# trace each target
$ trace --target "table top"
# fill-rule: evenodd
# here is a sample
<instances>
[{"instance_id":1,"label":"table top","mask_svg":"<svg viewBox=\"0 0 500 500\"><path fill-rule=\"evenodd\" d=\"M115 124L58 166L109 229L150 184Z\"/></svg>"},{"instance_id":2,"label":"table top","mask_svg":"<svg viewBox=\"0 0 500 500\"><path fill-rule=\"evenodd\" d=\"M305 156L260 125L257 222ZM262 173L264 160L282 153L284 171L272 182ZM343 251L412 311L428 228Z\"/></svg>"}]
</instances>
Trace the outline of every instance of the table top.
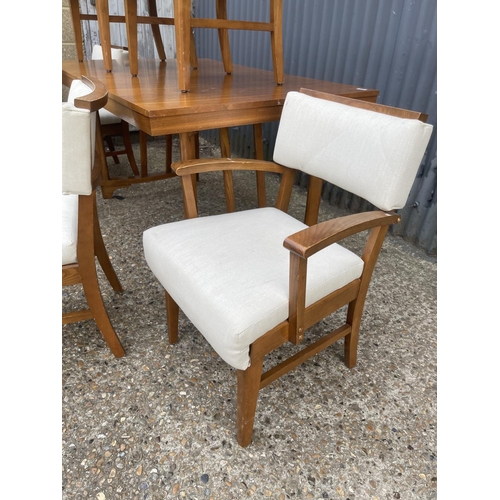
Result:
<instances>
[{"instance_id":1,"label":"table top","mask_svg":"<svg viewBox=\"0 0 500 500\"><path fill-rule=\"evenodd\" d=\"M375 102L379 91L372 89L364 89L349 85L289 75L285 75L284 85L276 85L273 72L238 65L234 65L232 75L226 75L221 61L200 58L198 69L191 71L190 92L182 93L177 88L177 62L171 59L165 62L149 59L139 59L139 76L132 77L128 68L115 65L112 73L105 72L103 60L90 60L80 63L75 60L62 61L63 84L70 86L70 81L83 75L96 78L108 87L108 100L107 109L150 135L154 136L274 121L279 119L286 93L304 88Z\"/></svg>"}]
</instances>

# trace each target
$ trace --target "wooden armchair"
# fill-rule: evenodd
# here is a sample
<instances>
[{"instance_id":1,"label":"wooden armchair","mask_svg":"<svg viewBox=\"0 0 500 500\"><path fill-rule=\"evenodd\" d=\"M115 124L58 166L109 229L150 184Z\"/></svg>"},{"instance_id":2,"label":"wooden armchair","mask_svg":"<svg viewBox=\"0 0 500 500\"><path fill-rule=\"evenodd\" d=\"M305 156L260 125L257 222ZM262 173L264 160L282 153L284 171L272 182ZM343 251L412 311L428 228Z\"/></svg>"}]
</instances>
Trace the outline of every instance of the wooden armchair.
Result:
<instances>
[{"instance_id":1,"label":"wooden armchair","mask_svg":"<svg viewBox=\"0 0 500 500\"><path fill-rule=\"evenodd\" d=\"M102 164L105 160L102 139L100 135L98 112L107 102L107 90L101 82L83 77L73 82L70 89L71 101L62 104L62 286L82 284L89 309L64 313L62 317L63 324L93 319L115 357L121 357L126 353L110 321L102 299L96 269L96 256L107 278L115 291L123 290L112 266L103 241L100 229L96 204L96 189L99 184Z\"/></svg>"},{"instance_id":2,"label":"wooden armchair","mask_svg":"<svg viewBox=\"0 0 500 500\"><path fill-rule=\"evenodd\" d=\"M143 243L146 260L151 270L165 290L169 341L175 343L178 337L178 317L180 308L218 354L237 371L237 438L240 446L248 446L251 440L259 390L338 340L344 339L345 364L351 368L356 364L359 330L366 294L378 255L389 226L400 221L400 216L392 210L404 207L432 132L432 127L418 120L421 114L311 91L289 92L284 105L274 152L274 161L223 159L193 160L174 164L173 168L182 179L187 219L151 228L144 232ZM281 174L281 183L275 206L198 218L193 185L193 175L214 170L253 170ZM323 181L327 181L362 197L380 209L317 223ZM332 332L266 372L262 373L264 356L287 342L301 343L309 327L347 304L346 321ZM297 170L309 175L309 183L305 224L286 214ZM339 244L345 238L361 231L369 231L364 252L359 256Z\"/></svg>"}]
</instances>

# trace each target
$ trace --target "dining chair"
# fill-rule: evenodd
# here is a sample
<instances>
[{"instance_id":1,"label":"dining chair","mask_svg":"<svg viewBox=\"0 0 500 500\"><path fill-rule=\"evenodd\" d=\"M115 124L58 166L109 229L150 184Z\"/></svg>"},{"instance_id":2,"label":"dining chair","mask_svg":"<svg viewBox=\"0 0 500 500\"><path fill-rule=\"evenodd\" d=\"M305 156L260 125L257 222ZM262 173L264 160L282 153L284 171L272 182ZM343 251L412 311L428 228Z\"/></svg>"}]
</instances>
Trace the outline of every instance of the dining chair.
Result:
<instances>
[{"instance_id":1,"label":"dining chair","mask_svg":"<svg viewBox=\"0 0 500 500\"><path fill-rule=\"evenodd\" d=\"M229 29L240 30L267 31L270 33L271 49L275 80L277 84L284 84L284 70L282 36L282 0L270 0L270 11L269 22L262 22L238 20L229 20L227 14L227 0L215 0L216 10L216 19L191 17L191 0L174 0L174 18L157 17L156 0L148 0L149 10L149 16L138 16L137 9L137 0L125 0L125 18L130 55L130 73L136 77L138 73L138 60L137 27L138 23L148 23L157 27L156 23L175 26L176 55L178 71L178 85L180 91L185 92L189 91L190 72L192 68L197 68L197 57L193 32L193 28L210 28L218 30L219 41L224 69L227 74L231 74L233 70L229 39Z\"/></svg>"},{"instance_id":2,"label":"dining chair","mask_svg":"<svg viewBox=\"0 0 500 500\"><path fill-rule=\"evenodd\" d=\"M228 19L227 10L227 0L215 0L216 12L216 19L200 18L192 18L191 13L191 2L186 2L182 0L174 0L174 17L178 72L178 83L180 91L185 92L189 90L190 72L190 62L192 39L191 35L194 28L209 28L218 30L219 43L224 69L227 74L232 74L233 70L229 39L229 29L239 30L266 31L270 33L271 50L275 80L278 85L284 84L284 69L282 35L283 0L269 0L270 9L268 22L262 22Z\"/></svg>"},{"instance_id":3,"label":"dining chair","mask_svg":"<svg viewBox=\"0 0 500 500\"><path fill-rule=\"evenodd\" d=\"M138 177L139 173L133 150L130 133L129 123L104 108L99 110L102 137L108 147L108 151L104 152L106 157L112 157L115 164L119 163L118 155L126 155L133 173ZM111 46L111 55L113 60L119 65L125 67L129 65L129 53L127 49L122 47ZM97 44L93 46L91 60L103 60L103 50L102 46ZM123 149L117 150L113 142L113 137L121 137L123 142Z\"/></svg>"},{"instance_id":4,"label":"dining chair","mask_svg":"<svg viewBox=\"0 0 500 500\"><path fill-rule=\"evenodd\" d=\"M125 352L108 316L101 294L95 261L96 257L113 290L118 291L122 290L119 280L113 268L104 244L100 228L96 202L96 190L102 173L102 164L105 160L103 143L100 133L98 111L107 103L107 89L100 81L82 76L80 80L74 80L71 85L68 102L62 103L62 286L81 284L88 304L88 309L63 313L62 318L62 325L70 323L93 319L114 356L118 358L124 356Z\"/></svg>"},{"instance_id":5,"label":"dining chair","mask_svg":"<svg viewBox=\"0 0 500 500\"><path fill-rule=\"evenodd\" d=\"M83 42L82 21L92 21L97 22L98 26L99 36L103 50L102 58L104 62L104 66L107 72L111 72L113 68L113 59L112 52L110 22L126 24L125 15L110 15L109 10L109 0L95 0L95 13L91 14L83 13L80 8L80 0L69 0L71 18L75 39L77 58L82 63L84 59ZM151 23L151 27L154 39L159 56L162 61L166 60L165 51L160 32L159 25ZM156 0L148 0L150 16L157 17ZM127 0L124 0L124 5L128 8ZM167 24L173 24L173 18L170 23L167 19ZM137 34L132 41L137 41ZM135 43L135 49L138 47Z\"/></svg>"},{"instance_id":6,"label":"dining chair","mask_svg":"<svg viewBox=\"0 0 500 500\"><path fill-rule=\"evenodd\" d=\"M344 339L344 362L349 369L355 366L362 313L371 277L384 239L390 225L398 223L401 217L395 210L404 207L432 132L432 126L423 122L419 113L303 89L299 92L289 92L283 106L272 162L247 159L206 159L174 163L173 168L181 178L184 194L186 219L149 228L143 234L143 247L147 264L165 291L169 343L178 342L178 320L180 309L219 356L237 372L237 441L243 447L251 443L259 390L335 342ZM221 170L259 170L281 175L281 182L275 206L198 217L192 177L196 174ZM369 201L377 210L317 222L324 180ZM298 344L304 341L307 329L343 306L347 306L345 321L330 333L262 374L264 356L288 342ZM304 223L287 214L293 185L298 171L308 175L309 181ZM339 243L347 237L360 232L368 232L365 247L360 256Z\"/></svg>"}]
</instances>

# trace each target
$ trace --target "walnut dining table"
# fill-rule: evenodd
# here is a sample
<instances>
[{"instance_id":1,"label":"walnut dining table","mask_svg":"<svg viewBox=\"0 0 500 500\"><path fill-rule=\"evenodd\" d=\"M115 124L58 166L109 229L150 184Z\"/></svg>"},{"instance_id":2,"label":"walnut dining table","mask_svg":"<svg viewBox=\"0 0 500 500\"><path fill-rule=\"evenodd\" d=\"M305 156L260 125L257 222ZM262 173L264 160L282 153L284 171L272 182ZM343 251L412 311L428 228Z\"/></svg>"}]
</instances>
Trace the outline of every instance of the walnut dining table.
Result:
<instances>
[{"instance_id":1,"label":"walnut dining table","mask_svg":"<svg viewBox=\"0 0 500 500\"><path fill-rule=\"evenodd\" d=\"M279 120L287 92L306 88L372 102L377 101L378 90L290 75L286 75L283 85L276 85L273 72L234 64L232 75L225 74L222 61L199 59L198 69L191 71L190 92L179 92L177 81L177 65L175 60L162 61L142 58L139 62L140 70L138 76L132 76L128 68L115 65L112 72L106 71L103 60L66 60L62 61L62 83L69 87L72 80L85 76L96 78L106 85L108 92L106 109L139 129L141 136L140 158L141 166L139 175L128 177L111 177L105 167L101 182L103 197L110 198L116 189L139 183L174 177L175 173L167 166L164 173L148 173L146 136L164 136L179 135L182 161L198 157L197 134L202 130L219 129L221 133L221 148L223 157L230 156L228 129L236 126L253 125L256 158L263 159L262 124ZM265 205L265 189L263 177L257 176L259 206Z\"/></svg>"}]
</instances>

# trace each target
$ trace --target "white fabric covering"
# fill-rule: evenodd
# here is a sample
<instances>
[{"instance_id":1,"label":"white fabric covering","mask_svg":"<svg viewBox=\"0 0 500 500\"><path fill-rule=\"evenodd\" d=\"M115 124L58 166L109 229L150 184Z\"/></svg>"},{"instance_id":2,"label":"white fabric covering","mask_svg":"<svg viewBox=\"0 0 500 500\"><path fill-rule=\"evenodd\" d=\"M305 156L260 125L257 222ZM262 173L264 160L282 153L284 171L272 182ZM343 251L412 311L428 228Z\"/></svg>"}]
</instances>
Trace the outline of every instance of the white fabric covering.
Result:
<instances>
[{"instance_id":1,"label":"white fabric covering","mask_svg":"<svg viewBox=\"0 0 500 500\"><path fill-rule=\"evenodd\" d=\"M308 226L273 207L247 211L185 220L151 228L144 232L143 241L146 261L156 277L196 327L224 360L235 368L245 370L249 365L249 345L258 338L288 317L289 275L289 251L282 246L286 237ZM335 244L311 257L308 262L306 306L360 277L364 262L357 256L339 245Z\"/></svg>"},{"instance_id":2,"label":"white fabric covering","mask_svg":"<svg viewBox=\"0 0 500 500\"><path fill-rule=\"evenodd\" d=\"M404 207L432 132L432 126L413 119L403 119L316 98L297 92L288 92L280 121L273 158L275 162L321 178L339 187L363 198L382 210L392 210Z\"/></svg>"},{"instance_id":3,"label":"white fabric covering","mask_svg":"<svg viewBox=\"0 0 500 500\"><path fill-rule=\"evenodd\" d=\"M77 251L78 229L78 195L63 195L62 196L62 265L77 263Z\"/></svg>"},{"instance_id":4,"label":"white fabric covering","mask_svg":"<svg viewBox=\"0 0 500 500\"><path fill-rule=\"evenodd\" d=\"M68 103L62 103L62 192L76 194L92 194L91 170L93 162L95 142L95 113L91 113L84 109L78 109Z\"/></svg>"},{"instance_id":5,"label":"white fabric covering","mask_svg":"<svg viewBox=\"0 0 500 500\"><path fill-rule=\"evenodd\" d=\"M74 80L70 88L67 103L62 103L62 192L87 195L92 192L91 179L91 169L93 165L95 153L96 120L95 113L91 113L87 110L74 107L74 99L90 93L91 89L81 80Z\"/></svg>"},{"instance_id":6,"label":"white fabric covering","mask_svg":"<svg viewBox=\"0 0 500 500\"><path fill-rule=\"evenodd\" d=\"M62 251L62 265L69 264L77 262L78 210L78 195L88 195L92 194L91 169L93 164L95 147L95 112L91 113L87 110L74 107L74 99L90 93L91 89L81 80L74 80L71 85L67 103L62 103Z\"/></svg>"}]
</instances>

